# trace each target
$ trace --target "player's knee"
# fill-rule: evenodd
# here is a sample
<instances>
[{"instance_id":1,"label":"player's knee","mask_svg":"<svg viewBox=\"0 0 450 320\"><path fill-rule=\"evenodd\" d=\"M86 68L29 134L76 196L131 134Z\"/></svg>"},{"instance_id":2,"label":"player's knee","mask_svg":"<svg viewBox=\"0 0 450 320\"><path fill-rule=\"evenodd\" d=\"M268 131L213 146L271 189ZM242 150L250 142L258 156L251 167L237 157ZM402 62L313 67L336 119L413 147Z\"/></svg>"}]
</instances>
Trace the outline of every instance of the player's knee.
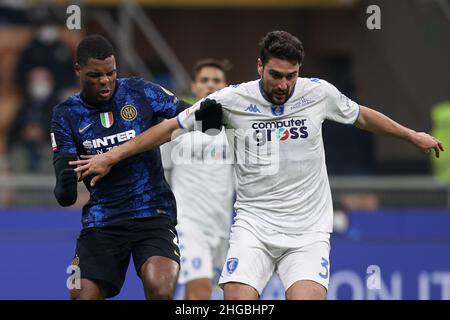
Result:
<instances>
[{"instance_id":1,"label":"player's knee","mask_svg":"<svg viewBox=\"0 0 450 320\"><path fill-rule=\"evenodd\" d=\"M81 279L81 285L79 289L71 289L70 292L70 299L73 300L101 300L105 298L105 294L101 287L96 283L92 281L85 279Z\"/></svg>"},{"instance_id":2,"label":"player's knee","mask_svg":"<svg viewBox=\"0 0 450 320\"><path fill-rule=\"evenodd\" d=\"M201 289L189 290L191 291L186 291L185 295L185 299L188 300L209 300L211 297L211 290L210 290L203 288L199 288Z\"/></svg>"},{"instance_id":3,"label":"player's knee","mask_svg":"<svg viewBox=\"0 0 450 320\"><path fill-rule=\"evenodd\" d=\"M159 276L152 276L155 275L151 273L147 273L143 278L143 282L147 298L154 300L168 300L172 299L176 288L176 283L177 277L171 274L159 274Z\"/></svg>"},{"instance_id":4,"label":"player's knee","mask_svg":"<svg viewBox=\"0 0 450 320\"><path fill-rule=\"evenodd\" d=\"M172 299L175 291L179 270L179 266L176 262L164 257L151 257L143 265L141 269L140 274L145 289L146 297L149 299L161 300L159 299Z\"/></svg>"},{"instance_id":5,"label":"player's knee","mask_svg":"<svg viewBox=\"0 0 450 320\"><path fill-rule=\"evenodd\" d=\"M70 299L73 300L99 300L103 299L102 297L92 292L85 291L81 290L70 290Z\"/></svg>"},{"instance_id":6,"label":"player's knee","mask_svg":"<svg viewBox=\"0 0 450 320\"><path fill-rule=\"evenodd\" d=\"M227 300L252 300L257 299L259 298L259 294L257 290L251 286L240 283L234 282L224 283L224 299Z\"/></svg>"},{"instance_id":7,"label":"player's knee","mask_svg":"<svg viewBox=\"0 0 450 320\"><path fill-rule=\"evenodd\" d=\"M229 285L225 284L224 289L224 299L227 300L239 300L244 298L241 298L242 294L239 289L231 285Z\"/></svg>"},{"instance_id":8,"label":"player's knee","mask_svg":"<svg viewBox=\"0 0 450 320\"><path fill-rule=\"evenodd\" d=\"M195 280L191 281L186 284L185 299L190 300L208 300L211 298L212 288L212 284L210 279L198 279L200 280Z\"/></svg>"},{"instance_id":9,"label":"player's knee","mask_svg":"<svg viewBox=\"0 0 450 320\"><path fill-rule=\"evenodd\" d=\"M327 289L322 285L314 281L308 280L301 280L294 283L286 292L286 300L325 300L327 295Z\"/></svg>"},{"instance_id":10,"label":"player's knee","mask_svg":"<svg viewBox=\"0 0 450 320\"><path fill-rule=\"evenodd\" d=\"M104 299L104 295L100 291L83 289L72 289L74 290L70 290L70 299L73 300L100 300Z\"/></svg>"},{"instance_id":11,"label":"player's knee","mask_svg":"<svg viewBox=\"0 0 450 320\"><path fill-rule=\"evenodd\" d=\"M146 287L146 294L149 299L154 300L169 300L173 299L173 296L175 291L175 287L169 284L162 284L162 283L158 285L152 285L148 287Z\"/></svg>"}]
</instances>

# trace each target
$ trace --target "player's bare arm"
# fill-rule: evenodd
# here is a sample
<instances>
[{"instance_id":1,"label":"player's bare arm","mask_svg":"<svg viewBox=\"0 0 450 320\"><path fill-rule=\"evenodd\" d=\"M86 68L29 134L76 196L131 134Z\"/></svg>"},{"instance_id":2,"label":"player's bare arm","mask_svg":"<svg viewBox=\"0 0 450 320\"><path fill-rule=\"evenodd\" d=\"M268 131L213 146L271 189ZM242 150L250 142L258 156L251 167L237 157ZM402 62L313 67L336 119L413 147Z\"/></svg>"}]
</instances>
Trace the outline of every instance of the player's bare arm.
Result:
<instances>
[{"instance_id":1,"label":"player's bare arm","mask_svg":"<svg viewBox=\"0 0 450 320\"><path fill-rule=\"evenodd\" d=\"M172 133L176 130L180 128L176 118L172 118L148 129L133 139L105 153L94 156L80 156L85 159L69 162L70 165L78 165L78 167L74 170L81 173L81 179L92 175L91 186L95 186L98 180L105 176L115 164L124 159L148 150L158 147L166 142L170 141Z\"/></svg>"},{"instance_id":2,"label":"player's bare arm","mask_svg":"<svg viewBox=\"0 0 450 320\"><path fill-rule=\"evenodd\" d=\"M439 140L424 132L418 132L403 126L381 113L367 107L361 106L360 109L360 113L356 123L356 127L378 134L386 134L411 142L425 153L430 153L433 149L437 158L439 156L440 151L444 151L442 144Z\"/></svg>"}]
</instances>

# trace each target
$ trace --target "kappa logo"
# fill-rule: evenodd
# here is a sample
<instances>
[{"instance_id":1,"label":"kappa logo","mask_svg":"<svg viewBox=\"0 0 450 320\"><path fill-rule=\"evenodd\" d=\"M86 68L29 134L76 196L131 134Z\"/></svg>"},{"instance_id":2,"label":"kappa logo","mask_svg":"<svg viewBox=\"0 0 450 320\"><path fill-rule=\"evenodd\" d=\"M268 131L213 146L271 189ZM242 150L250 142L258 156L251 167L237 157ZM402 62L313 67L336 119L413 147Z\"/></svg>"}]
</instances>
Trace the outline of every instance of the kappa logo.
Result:
<instances>
[{"instance_id":1,"label":"kappa logo","mask_svg":"<svg viewBox=\"0 0 450 320\"><path fill-rule=\"evenodd\" d=\"M228 273L232 274L237 268L239 261L239 259L237 258L229 258L226 263L226 266Z\"/></svg>"},{"instance_id":2,"label":"kappa logo","mask_svg":"<svg viewBox=\"0 0 450 320\"><path fill-rule=\"evenodd\" d=\"M251 104L243 111L246 111L254 113L261 113L261 112L255 104Z\"/></svg>"}]
</instances>

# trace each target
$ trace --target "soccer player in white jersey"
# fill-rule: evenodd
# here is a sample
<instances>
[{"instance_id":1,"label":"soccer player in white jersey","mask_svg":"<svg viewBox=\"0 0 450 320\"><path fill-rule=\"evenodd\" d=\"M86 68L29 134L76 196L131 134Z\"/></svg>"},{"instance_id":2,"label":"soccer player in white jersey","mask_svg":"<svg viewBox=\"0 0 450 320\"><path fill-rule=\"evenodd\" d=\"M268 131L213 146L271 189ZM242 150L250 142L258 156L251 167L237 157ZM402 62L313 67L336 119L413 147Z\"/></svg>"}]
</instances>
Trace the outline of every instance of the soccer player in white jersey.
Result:
<instances>
[{"instance_id":1,"label":"soccer player in white jersey","mask_svg":"<svg viewBox=\"0 0 450 320\"><path fill-rule=\"evenodd\" d=\"M185 299L192 300L207 300L211 298L214 277L221 269L225 261L228 246L229 232L231 223L234 188L232 160L230 154L226 136L224 130L219 135L211 136L198 131L183 135L171 142L161 146L162 159L166 174L177 202L177 228L180 242L181 266L178 282L185 285ZM213 59L204 59L197 62L194 67L192 91L197 101L226 86L226 71L228 67L227 62Z\"/></svg>"},{"instance_id":2,"label":"soccer player in white jersey","mask_svg":"<svg viewBox=\"0 0 450 320\"><path fill-rule=\"evenodd\" d=\"M277 271L285 288L287 299L325 299L330 275L329 238L332 231L332 203L324 156L324 148L321 135L321 124L326 119L348 124L379 134L387 134L410 142L426 153L443 151L441 143L430 135L407 128L375 110L357 104L342 94L331 84L323 80L298 77L304 53L301 41L285 31L271 31L262 39L257 67L261 79L222 89L184 111L180 115L146 131L132 140L105 154L89 159L76 161L84 176L93 175L94 184L109 171L112 166L121 160L134 154L156 147L170 139L172 132L181 127L192 131L202 120L202 129L219 128L222 123L233 130L229 142L235 153L236 160L235 167L238 181L236 207L236 221L231 230L230 246L220 282L224 289L224 299L257 299L273 272Z\"/></svg>"}]
</instances>

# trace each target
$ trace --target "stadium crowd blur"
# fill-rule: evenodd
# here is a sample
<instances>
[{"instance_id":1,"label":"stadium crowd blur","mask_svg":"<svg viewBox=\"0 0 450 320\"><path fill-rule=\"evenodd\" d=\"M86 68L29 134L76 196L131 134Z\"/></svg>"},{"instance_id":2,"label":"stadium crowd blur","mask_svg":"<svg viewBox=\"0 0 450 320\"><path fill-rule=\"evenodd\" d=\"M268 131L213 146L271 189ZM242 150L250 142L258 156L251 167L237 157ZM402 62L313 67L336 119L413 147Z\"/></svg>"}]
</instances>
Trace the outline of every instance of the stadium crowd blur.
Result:
<instances>
[{"instance_id":1,"label":"stadium crowd blur","mask_svg":"<svg viewBox=\"0 0 450 320\"><path fill-rule=\"evenodd\" d=\"M77 83L73 70L75 47L84 34L81 30L68 30L65 25L64 15L60 16L50 9L42 6L28 7L0 6L0 133L0 175L11 177L18 174L39 175L51 175L53 170L49 131L52 107L69 95L78 91ZM377 142L372 135L353 127L344 126L330 122L325 122L323 128L327 165L330 175L375 175L380 173L431 174L434 167L425 156L418 162L405 163L382 171L376 162ZM355 87L354 70L354 62L351 56L330 50L324 50L316 55L307 45L312 42L310 36L305 35L306 59L304 69L307 76L315 76L323 78L337 86L343 93L357 101L371 105L370 100L360 98ZM379 207L379 198L371 192L345 193L335 197L337 208L344 212L348 209L364 209L373 210ZM145 57L153 76L152 80L171 89L172 80L167 68L156 60ZM0 206L11 206L16 204L17 198L11 188L9 192L1 191ZM132 74L121 63L122 59L118 59L119 76L128 76ZM450 158L446 156L440 164L440 172L449 168ZM441 132L448 132L449 122L432 119L439 122ZM223 57L227 54L221 52L222 45L217 44L216 56ZM230 82L241 82L253 79L234 78L231 73ZM198 59L211 54L208 52L191 58ZM244 63L252 68L253 59ZM102 32L97 28L91 28L89 32ZM174 92L182 97L188 92ZM214 40L210 40L208 46L214 46ZM418 130L432 130L429 126ZM180 57L184 52L175 52ZM446 113L441 110L438 116ZM232 61L239 60L231 56ZM396 112L391 112L395 119ZM81 199L77 205L83 204Z\"/></svg>"}]
</instances>

